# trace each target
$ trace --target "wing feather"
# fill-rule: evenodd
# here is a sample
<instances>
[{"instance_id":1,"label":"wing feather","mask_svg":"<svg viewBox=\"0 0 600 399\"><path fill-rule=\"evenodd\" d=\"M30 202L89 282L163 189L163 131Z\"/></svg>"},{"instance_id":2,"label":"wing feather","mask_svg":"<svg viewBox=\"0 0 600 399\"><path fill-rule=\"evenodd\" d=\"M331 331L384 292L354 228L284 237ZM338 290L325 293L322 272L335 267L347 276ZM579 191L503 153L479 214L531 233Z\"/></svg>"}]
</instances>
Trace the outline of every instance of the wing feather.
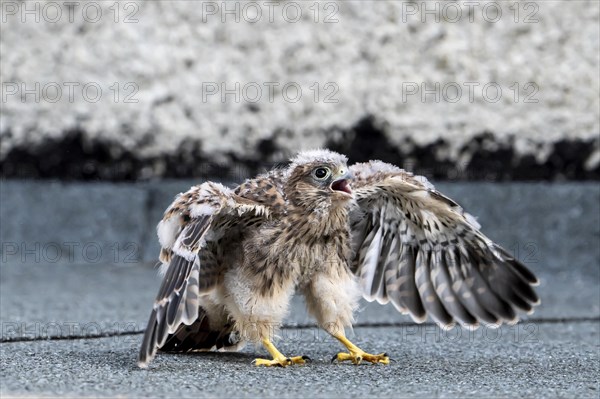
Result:
<instances>
[{"instance_id":1,"label":"wing feather","mask_svg":"<svg viewBox=\"0 0 600 399\"><path fill-rule=\"evenodd\" d=\"M378 287L373 289L375 274L377 270L378 262L383 241L383 229L380 223L376 223L370 234L366 237L362 247L364 249L359 253L360 264L363 265L360 276L364 292L369 293L367 297L368 299L377 291Z\"/></svg>"},{"instance_id":2,"label":"wing feather","mask_svg":"<svg viewBox=\"0 0 600 399\"><path fill-rule=\"evenodd\" d=\"M464 325L477 327L479 321L497 325L503 322L516 322L518 310L530 312L540 301L532 286L538 282L534 274L505 250L483 235L475 218L464 211L455 201L440 193L423 177L417 177L394 166L377 161L354 165L350 168L355 177L352 184L358 206L351 214L350 225L352 229L355 256L353 269L359 278L366 300L390 301L400 312L409 313L415 321L422 322L428 313L439 325L451 325L455 320Z\"/></svg>"},{"instance_id":3,"label":"wing feather","mask_svg":"<svg viewBox=\"0 0 600 399\"><path fill-rule=\"evenodd\" d=\"M440 261L444 263L445 268L449 272L452 290L458 299L465 307L468 311L478 319L488 324L498 324L501 318L493 314L491 310L486 310L486 308L490 309L490 306L483 306L478 299L476 294L467 283L468 279L473 277L466 276L462 276L457 261L454 250L449 250L442 253L440 251ZM500 302L495 298L491 300L497 305Z\"/></svg>"},{"instance_id":4,"label":"wing feather","mask_svg":"<svg viewBox=\"0 0 600 399\"><path fill-rule=\"evenodd\" d=\"M426 311L437 323L445 327L453 326L453 318L447 311L435 291L431 279L431 271L430 267L431 263L430 259L431 255L429 251L421 249L418 250L415 262L416 266L415 275L415 280L420 297Z\"/></svg>"},{"instance_id":5,"label":"wing feather","mask_svg":"<svg viewBox=\"0 0 600 399\"><path fill-rule=\"evenodd\" d=\"M373 278L373 284L371 288L371 296L375 298L380 304L385 304L389 302L389 299L387 295L386 280L385 274L389 263L393 262L394 252L393 246L396 245L391 233L386 230L383 234L382 240L383 244L381 249L376 272Z\"/></svg>"},{"instance_id":6,"label":"wing feather","mask_svg":"<svg viewBox=\"0 0 600 399\"><path fill-rule=\"evenodd\" d=\"M188 192L179 195L167 210L157 229L162 248L161 253L164 275L146 328L139 355L138 363L139 367L146 367L157 351L165 345L168 338L179 332L182 326L191 326L198 320L200 313L200 297L214 288L218 282L220 266L207 246L209 239L226 236L232 231L260 220L265 221L269 215L268 207L237 195L231 190L217 183L208 182L191 188Z\"/></svg>"},{"instance_id":7,"label":"wing feather","mask_svg":"<svg viewBox=\"0 0 600 399\"><path fill-rule=\"evenodd\" d=\"M493 313L498 319L498 324L503 320L513 324L516 320L516 313L512 306L506 301L495 293L490 287L490 283L485 278L481 272L482 265L479 264L477 259L470 256L460 249L456 248L455 252L457 256L456 259L457 264L460 268L463 277L463 281L475 296L481 305L486 309ZM447 255L451 255L453 251L449 251Z\"/></svg>"},{"instance_id":8,"label":"wing feather","mask_svg":"<svg viewBox=\"0 0 600 399\"><path fill-rule=\"evenodd\" d=\"M394 287L388 286L388 296L392 296L392 291L398 302L394 302L397 308L404 307L408 310L409 314L414 321L418 323L425 321L426 316L426 312L421 301L414 276L416 268L415 248L401 242L400 247L400 262L397 266L397 289L393 291Z\"/></svg>"},{"instance_id":9,"label":"wing feather","mask_svg":"<svg viewBox=\"0 0 600 399\"><path fill-rule=\"evenodd\" d=\"M438 297L442 299L443 304L447 311L457 319L461 325L477 327L478 323L477 319L470 313L460 300L457 293L452 289L452 280L450 276L443 257L441 251L433 250L430 261L431 273L431 280Z\"/></svg>"}]
</instances>

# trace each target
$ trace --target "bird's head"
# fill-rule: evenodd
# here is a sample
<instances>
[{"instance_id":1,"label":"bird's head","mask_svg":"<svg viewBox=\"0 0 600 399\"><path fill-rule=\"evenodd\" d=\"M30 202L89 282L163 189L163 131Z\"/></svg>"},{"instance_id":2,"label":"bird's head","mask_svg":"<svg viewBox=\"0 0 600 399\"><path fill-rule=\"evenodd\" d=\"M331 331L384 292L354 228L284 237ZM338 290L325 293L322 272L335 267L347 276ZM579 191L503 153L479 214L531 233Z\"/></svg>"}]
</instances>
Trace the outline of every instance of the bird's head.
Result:
<instances>
[{"instance_id":1,"label":"bird's head","mask_svg":"<svg viewBox=\"0 0 600 399\"><path fill-rule=\"evenodd\" d=\"M350 184L353 177L347 165L347 158L343 155L327 150L313 150L299 153L292 161L288 171L287 195L293 204L309 208L332 204L343 204L353 199L353 195Z\"/></svg>"}]
</instances>

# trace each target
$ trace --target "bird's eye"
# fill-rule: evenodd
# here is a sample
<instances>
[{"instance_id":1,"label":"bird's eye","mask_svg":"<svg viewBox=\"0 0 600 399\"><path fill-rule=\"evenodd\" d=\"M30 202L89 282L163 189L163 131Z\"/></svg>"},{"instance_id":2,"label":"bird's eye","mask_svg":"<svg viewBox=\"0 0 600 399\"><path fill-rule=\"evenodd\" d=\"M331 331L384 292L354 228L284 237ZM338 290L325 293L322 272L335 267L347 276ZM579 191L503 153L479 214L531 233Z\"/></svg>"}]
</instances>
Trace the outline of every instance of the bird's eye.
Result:
<instances>
[{"instance_id":1,"label":"bird's eye","mask_svg":"<svg viewBox=\"0 0 600 399\"><path fill-rule=\"evenodd\" d=\"M318 167L320 168L316 168L313 173L314 177L320 180L322 180L328 177L330 174L331 173L329 169L324 167Z\"/></svg>"}]
</instances>

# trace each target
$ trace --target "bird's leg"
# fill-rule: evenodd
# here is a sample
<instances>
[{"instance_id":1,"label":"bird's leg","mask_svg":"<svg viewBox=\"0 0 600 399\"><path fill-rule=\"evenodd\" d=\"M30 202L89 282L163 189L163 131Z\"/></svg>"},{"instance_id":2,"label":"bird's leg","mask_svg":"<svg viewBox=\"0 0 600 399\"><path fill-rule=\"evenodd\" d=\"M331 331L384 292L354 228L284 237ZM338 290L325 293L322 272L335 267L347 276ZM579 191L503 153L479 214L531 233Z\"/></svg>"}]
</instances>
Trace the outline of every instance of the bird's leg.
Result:
<instances>
[{"instance_id":1,"label":"bird's leg","mask_svg":"<svg viewBox=\"0 0 600 399\"><path fill-rule=\"evenodd\" d=\"M292 364L304 364L310 359L306 356L287 357L282 354L273 344L268 338L263 338L262 341L263 344L273 358L272 360L258 358L254 360L254 364L258 366L276 366L285 367Z\"/></svg>"},{"instance_id":2,"label":"bird's leg","mask_svg":"<svg viewBox=\"0 0 600 399\"><path fill-rule=\"evenodd\" d=\"M360 364L363 360L374 364L379 363L385 364L389 364L390 360L386 353L382 353L377 355L373 355L365 352L356 346L346 338L344 333L338 333L340 332L331 335L339 340L344 346L348 349L349 353L345 353L343 352L339 353L333 357L332 362L337 361L339 362L348 361L348 360L355 364Z\"/></svg>"}]
</instances>

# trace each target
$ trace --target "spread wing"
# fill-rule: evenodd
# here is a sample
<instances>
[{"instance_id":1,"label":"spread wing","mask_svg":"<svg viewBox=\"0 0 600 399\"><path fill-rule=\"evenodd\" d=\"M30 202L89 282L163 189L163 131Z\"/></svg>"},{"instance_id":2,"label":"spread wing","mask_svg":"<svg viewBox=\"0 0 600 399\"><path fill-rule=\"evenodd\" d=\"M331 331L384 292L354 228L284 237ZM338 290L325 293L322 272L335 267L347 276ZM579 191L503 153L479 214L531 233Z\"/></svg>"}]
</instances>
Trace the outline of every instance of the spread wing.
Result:
<instances>
[{"instance_id":1,"label":"spread wing","mask_svg":"<svg viewBox=\"0 0 600 399\"><path fill-rule=\"evenodd\" d=\"M350 217L355 255L352 268L359 278L364 298L370 301L376 300L381 303L391 302L401 313L407 313L417 322L423 322L428 314L439 324L451 327L456 319L461 325L477 326L479 321L498 325L504 321L512 323L517 321L517 309L529 312L540 302L532 286L537 284L537 279L525 266L480 232L478 223L455 202L437 191L425 178L417 177L394 166L378 161L353 165L350 169L356 177L352 184L358 207L352 211Z\"/></svg>"},{"instance_id":2,"label":"spread wing","mask_svg":"<svg viewBox=\"0 0 600 399\"><path fill-rule=\"evenodd\" d=\"M160 259L162 263L161 270L164 276L149 319L139 354L139 367L146 367L159 348L163 347L169 335L174 334L181 325L192 325L199 316L200 296L208 292L218 284L222 266L214 257L214 248L206 248L217 244L220 239L226 239L251 224L266 220L270 216L269 207L238 195L231 190L217 183L209 182L193 187L188 192L179 195L166 211L162 220L157 226L157 230L161 247Z\"/></svg>"}]
</instances>

